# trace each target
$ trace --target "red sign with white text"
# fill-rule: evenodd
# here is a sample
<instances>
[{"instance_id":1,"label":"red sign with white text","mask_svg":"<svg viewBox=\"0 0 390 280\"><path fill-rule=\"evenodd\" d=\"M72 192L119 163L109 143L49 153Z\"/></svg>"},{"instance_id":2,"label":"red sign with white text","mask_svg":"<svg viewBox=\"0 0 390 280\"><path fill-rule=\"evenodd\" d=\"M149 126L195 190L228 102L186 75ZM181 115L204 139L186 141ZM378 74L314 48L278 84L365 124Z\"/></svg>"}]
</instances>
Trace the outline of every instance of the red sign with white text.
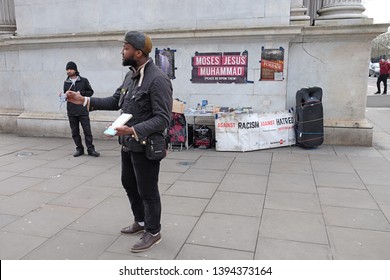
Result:
<instances>
[{"instance_id":1,"label":"red sign with white text","mask_svg":"<svg viewBox=\"0 0 390 280\"><path fill-rule=\"evenodd\" d=\"M192 83L247 83L247 77L248 54L246 51L242 53L195 53L195 55L192 59Z\"/></svg>"}]
</instances>

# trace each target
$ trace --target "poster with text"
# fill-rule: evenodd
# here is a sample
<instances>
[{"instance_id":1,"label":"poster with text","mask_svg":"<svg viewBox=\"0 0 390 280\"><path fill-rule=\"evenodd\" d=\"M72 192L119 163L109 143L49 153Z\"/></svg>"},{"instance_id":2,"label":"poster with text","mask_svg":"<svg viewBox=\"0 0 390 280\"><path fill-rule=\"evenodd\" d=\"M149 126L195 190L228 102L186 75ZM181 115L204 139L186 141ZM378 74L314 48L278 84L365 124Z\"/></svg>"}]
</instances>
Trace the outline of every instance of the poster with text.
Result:
<instances>
[{"instance_id":1,"label":"poster with text","mask_svg":"<svg viewBox=\"0 0 390 280\"><path fill-rule=\"evenodd\" d=\"M274 49L265 49L263 46L261 54L261 73L260 80L264 80L281 81L284 79L283 73L284 65L284 48Z\"/></svg>"},{"instance_id":2,"label":"poster with text","mask_svg":"<svg viewBox=\"0 0 390 280\"><path fill-rule=\"evenodd\" d=\"M194 57L192 57L192 83L247 83L248 54L248 51L241 52L207 53L200 53L196 52Z\"/></svg>"}]
</instances>

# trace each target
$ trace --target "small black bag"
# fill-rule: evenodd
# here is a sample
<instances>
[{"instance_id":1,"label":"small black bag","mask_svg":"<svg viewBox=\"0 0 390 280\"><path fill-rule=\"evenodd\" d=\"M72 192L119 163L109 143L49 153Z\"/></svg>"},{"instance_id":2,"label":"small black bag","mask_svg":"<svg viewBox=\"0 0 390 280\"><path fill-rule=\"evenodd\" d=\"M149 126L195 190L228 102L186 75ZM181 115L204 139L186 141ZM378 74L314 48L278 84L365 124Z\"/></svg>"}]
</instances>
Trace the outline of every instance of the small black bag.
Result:
<instances>
[{"instance_id":1,"label":"small black bag","mask_svg":"<svg viewBox=\"0 0 390 280\"><path fill-rule=\"evenodd\" d=\"M166 155L166 140L163 134L158 132L152 134L147 137L145 147L145 154L147 159L152 160L162 160Z\"/></svg>"}]
</instances>

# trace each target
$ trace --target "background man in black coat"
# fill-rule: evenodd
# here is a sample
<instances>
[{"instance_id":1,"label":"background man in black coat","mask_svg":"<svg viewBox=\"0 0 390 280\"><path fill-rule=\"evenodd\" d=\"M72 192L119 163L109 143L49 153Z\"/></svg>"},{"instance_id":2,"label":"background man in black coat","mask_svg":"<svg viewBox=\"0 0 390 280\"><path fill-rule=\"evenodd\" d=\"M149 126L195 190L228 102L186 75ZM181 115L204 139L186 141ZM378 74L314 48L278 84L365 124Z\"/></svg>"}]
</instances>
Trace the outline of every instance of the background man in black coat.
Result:
<instances>
[{"instance_id":1,"label":"background man in black coat","mask_svg":"<svg viewBox=\"0 0 390 280\"><path fill-rule=\"evenodd\" d=\"M80 133L80 124L82 126L85 138L85 142L89 156L100 157L100 153L96 152L93 143L93 138L91 130L89 114L88 110L84 106L71 103L72 102L67 102L67 112L71 130L73 140L76 146L76 151L74 157L80 156L84 154L84 149L81 138ZM89 82L86 78L80 76L78 71L77 66L74 62L71 61L66 64L66 71L68 76L66 80L64 81L63 92L69 91L70 90L78 92L83 96L89 97L93 95L94 92Z\"/></svg>"}]
</instances>

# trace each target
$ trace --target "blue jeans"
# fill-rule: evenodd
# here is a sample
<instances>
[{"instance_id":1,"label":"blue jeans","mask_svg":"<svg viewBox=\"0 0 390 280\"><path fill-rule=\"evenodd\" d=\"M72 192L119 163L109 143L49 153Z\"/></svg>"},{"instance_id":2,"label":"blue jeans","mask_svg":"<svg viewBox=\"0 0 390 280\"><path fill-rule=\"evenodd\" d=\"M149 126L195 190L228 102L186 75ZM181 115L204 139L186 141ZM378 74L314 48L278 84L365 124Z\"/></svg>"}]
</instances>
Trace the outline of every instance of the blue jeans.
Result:
<instances>
[{"instance_id":1,"label":"blue jeans","mask_svg":"<svg viewBox=\"0 0 390 280\"><path fill-rule=\"evenodd\" d=\"M121 154L122 162L122 171L121 178L122 184L127 194L136 223L137 222L144 222L146 231L153 234L160 232L161 228L160 219L161 221L161 202L158 187L158 182L160 167L160 161L153 161L146 158L144 152L126 152L122 150Z\"/></svg>"}]
</instances>

